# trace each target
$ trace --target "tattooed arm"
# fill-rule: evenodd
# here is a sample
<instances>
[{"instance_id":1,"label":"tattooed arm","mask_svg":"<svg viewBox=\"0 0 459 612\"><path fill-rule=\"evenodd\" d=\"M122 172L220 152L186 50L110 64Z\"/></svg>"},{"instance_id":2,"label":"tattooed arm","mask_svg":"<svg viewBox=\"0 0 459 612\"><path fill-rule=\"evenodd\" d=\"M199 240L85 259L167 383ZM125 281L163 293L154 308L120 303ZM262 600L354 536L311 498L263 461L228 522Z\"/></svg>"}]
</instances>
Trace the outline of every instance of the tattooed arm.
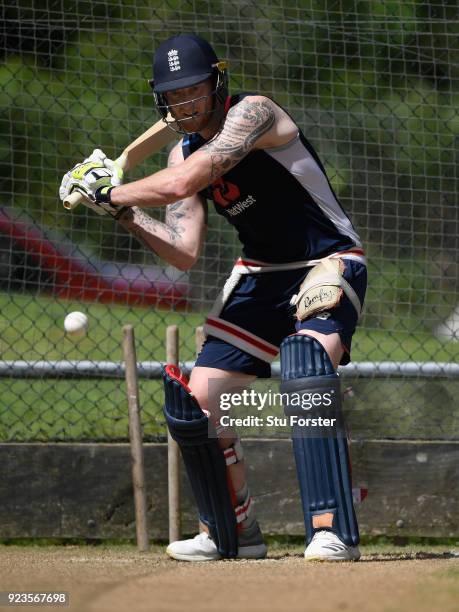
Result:
<instances>
[{"instance_id":1,"label":"tattooed arm","mask_svg":"<svg viewBox=\"0 0 459 612\"><path fill-rule=\"evenodd\" d=\"M184 270L191 268L198 258L206 234L206 204L200 196L196 195L178 201L168 205L166 209L166 215L164 223L151 217L137 207L130 208L120 218L119 223L149 249L166 261L179 269ZM176 145L169 156L169 167L184 160L180 147Z\"/></svg>"},{"instance_id":2,"label":"tattooed arm","mask_svg":"<svg viewBox=\"0 0 459 612\"><path fill-rule=\"evenodd\" d=\"M260 96L248 96L228 111L222 131L213 139L194 154L197 165L208 164L209 180L213 181L232 168L252 150L280 146L288 142L298 134L298 128L288 115L270 99ZM198 154L205 154L207 158Z\"/></svg>"},{"instance_id":3,"label":"tattooed arm","mask_svg":"<svg viewBox=\"0 0 459 612\"><path fill-rule=\"evenodd\" d=\"M112 192L112 202L117 205L146 207L164 205L197 193L238 163L253 149L280 146L296 136L298 129L291 118L271 100L262 96L248 96L231 108L227 114L222 129L212 140L191 155L182 163L173 166L138 181L115 188Z\"/></svg>"}]
</instances>

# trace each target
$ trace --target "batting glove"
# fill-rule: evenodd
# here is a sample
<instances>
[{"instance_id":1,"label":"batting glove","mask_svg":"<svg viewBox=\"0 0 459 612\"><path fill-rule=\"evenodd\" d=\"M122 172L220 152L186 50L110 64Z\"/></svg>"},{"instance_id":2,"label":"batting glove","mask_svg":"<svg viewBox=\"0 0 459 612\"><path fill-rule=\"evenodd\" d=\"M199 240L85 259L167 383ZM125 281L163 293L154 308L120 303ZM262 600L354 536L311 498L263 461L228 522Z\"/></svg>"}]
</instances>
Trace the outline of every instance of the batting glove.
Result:
<instances>
[{"instance_id":1,"label":"batting glove","mask_svg":"<svg viewBox=\"0 0 459 612\"><path fill-rule=\"evenodd\" d=\"M112 172L112 186L117 186L122 184L123 180L123 171L120 165L115 161L108 158L104 152L100 149L94 149L93 153L89 157L84 160L84 162L93 162L97 163L99 162L104 164L104 166Z\"/></svg>"},{"instance_id":2,"label":"batting glove","mask_svg":"<svg viewBox=\"0 0 459 612\"><path fill-rule=\"evenodd\" d=\"M113 188L121 184L123 176L121 168L114 162L106 158L102 151L96 149L90 157L81 164L78 164L64 176L59 191L60 198L63 201L75 190L79 192L86 198L88 206L100 215L109 214L117 220L126 208L124 207L111 204L110 193Z\"/></svg>"}]
</instances>

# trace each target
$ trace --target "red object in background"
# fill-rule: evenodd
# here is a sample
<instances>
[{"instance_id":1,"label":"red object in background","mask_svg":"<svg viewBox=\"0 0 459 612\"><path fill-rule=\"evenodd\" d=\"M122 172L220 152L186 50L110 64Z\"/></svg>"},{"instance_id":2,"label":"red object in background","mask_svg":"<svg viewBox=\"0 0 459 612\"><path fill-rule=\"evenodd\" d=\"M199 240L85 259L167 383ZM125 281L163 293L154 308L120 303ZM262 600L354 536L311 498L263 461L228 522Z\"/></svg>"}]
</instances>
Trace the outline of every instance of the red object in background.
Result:
<instances>
[{"instance_id":1,"label":"red object in background","mask_svg":"<svg viewBox=\"0 0 459 612\"><path fill-rule=\"evenodd\" d=\"M175 281L164 279L151 280L142 275L142 269L139 265L139 275L135 278L123 278L123 266L129 268L128 264L117 264L113 274L105 275L94 266L83 260L74 257L47 238L43 231L36 226L29 225L22 221L12 219L7 213L4 207L0 207L0 233L10 238L13 244L23 251L39 269L52 278L53 282L46 285L42 292L64 299L78 300L102 303L113 303L134 306L151 306L162 308L180 310L188 309L189 286L187 281Z\"/></svg>"}]
</instances>

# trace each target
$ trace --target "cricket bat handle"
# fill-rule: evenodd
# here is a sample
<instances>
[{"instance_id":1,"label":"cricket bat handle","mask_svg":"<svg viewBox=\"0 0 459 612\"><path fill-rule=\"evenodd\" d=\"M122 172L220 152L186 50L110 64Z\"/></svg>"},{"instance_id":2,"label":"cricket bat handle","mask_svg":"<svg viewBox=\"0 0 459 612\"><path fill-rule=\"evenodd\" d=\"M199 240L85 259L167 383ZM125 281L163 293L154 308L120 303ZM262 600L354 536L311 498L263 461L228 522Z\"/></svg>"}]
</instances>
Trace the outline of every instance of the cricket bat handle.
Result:
<instances>
[{"instance_id":1,"label":"cricket bat handle","mask_svg":"<svg viewBox=\"0 0 459 612\"><path fill-rule=\"evenodd\" d=\"M173 119L171 115L166 115L167 123L161 119L157 122L125 148L122 153L115 161L121 168L125 172L135 167L149 156L159 151L179 137L178 133L168 126L172 126ZM79 192L74 192L68 196L63 203L64 207L68 210L72 210L85 199Z\"/></svg>"}]
</instances>

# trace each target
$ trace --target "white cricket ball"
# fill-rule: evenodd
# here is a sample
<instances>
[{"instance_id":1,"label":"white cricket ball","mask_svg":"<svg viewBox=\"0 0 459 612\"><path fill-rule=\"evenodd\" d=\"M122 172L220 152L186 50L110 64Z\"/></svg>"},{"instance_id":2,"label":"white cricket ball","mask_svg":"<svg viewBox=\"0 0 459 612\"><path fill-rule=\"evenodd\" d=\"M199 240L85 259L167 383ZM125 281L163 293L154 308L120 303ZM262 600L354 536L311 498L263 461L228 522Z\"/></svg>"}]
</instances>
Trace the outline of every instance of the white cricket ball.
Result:
<instances>
[{"instance_id":1,"label":"white cricket ball","mask_svg":"<svg viewBox=\"0 0 459 612\"><path fill-rule=\"evenodd\" d=\"M64 323L65 332L74 338L81 337L85 335L87 331L88 327L88 317L84 313L77 311L69 313L65 318Z\"/></svg>"}]
</instances>

